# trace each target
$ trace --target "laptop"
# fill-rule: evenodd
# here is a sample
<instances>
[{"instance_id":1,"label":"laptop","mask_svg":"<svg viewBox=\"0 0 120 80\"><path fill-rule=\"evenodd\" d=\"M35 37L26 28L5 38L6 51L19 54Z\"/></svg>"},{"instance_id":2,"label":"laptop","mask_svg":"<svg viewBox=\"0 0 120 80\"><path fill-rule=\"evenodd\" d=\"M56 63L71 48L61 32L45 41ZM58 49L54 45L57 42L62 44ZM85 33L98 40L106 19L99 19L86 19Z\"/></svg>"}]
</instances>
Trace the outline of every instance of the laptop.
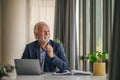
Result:
<instances>
[{"instance_id":1,"label":"laptop","mask_svg":"<svg viewBox=\"0 0 120 80\"><path fill-rule=\"evenodd\" d=\"M39 59L14 59L16 69L17 75L39 75L43 72L41 72Z\"/></svg>"}]
</instances>

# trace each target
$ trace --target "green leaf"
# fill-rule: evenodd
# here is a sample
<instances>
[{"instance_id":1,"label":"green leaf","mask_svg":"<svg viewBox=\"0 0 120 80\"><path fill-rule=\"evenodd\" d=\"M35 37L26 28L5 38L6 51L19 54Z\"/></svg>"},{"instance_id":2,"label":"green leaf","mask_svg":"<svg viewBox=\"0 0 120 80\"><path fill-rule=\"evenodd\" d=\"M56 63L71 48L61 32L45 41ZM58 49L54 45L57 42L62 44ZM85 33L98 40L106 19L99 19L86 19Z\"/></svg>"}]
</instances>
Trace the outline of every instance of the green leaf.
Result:
<instances>
[{"instance_id":1,"label":"green leaf","mask_svg":"<svg viewBox=\"0 0 120 80\"><path fill-rule=\"evenodd\" d=\"M1 77L5 75L4 67L0 66L0 77Z\"/></svg>"},{"instance_id":2,"label":"green leaf","mask_svg":"<svg viewBox=\"0 0 120 80\"><path fill-rule=\"evenodd\" d=\"M93 51L93 53L89 54L89 60L92 62L97 62L98 61L96 57L96 55Z\"/></svg>"},{"instance_id":3,"label":"green leaf","mask_svg":"<svg viewBox=\"0 0 120 80\"><path fill-rule=\"evenodd\" d=\"M102 62L108 59L109 57L108 53L107 52L103 52L95 51L97 52L93 52L88 55L90 63L91 62Z\"/></svg>"}]
</instances>

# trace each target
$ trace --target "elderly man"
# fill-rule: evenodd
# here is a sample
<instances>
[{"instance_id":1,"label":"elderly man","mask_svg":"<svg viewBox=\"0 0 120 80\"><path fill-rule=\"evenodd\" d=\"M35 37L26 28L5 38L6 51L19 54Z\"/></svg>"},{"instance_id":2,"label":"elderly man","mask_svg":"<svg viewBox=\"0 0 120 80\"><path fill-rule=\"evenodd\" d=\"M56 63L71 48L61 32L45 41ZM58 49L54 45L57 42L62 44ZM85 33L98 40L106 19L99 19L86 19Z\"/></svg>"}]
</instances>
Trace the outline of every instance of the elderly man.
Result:
<instances>
[{"instance_id":1,"label":"elderly man","mask_svg":"<svg viewBox=\"0 0 120 80\"><path fill-rule=\"evenodd\" d=\"M35 25L34 29L34 33L35 37L37 40L26 45L26 47L23 54L22 59L38 59L40 60L40 64L45 66L42 67L42 68L44 72L51 72L56 71L57 67L60 71L68 70L69 68L68 61L67 59L63 48L62 45L52 40L49 40L50 36L50 32L49 28L47 24L43 22L39 22Z\"/></svg>"}]
</instances>

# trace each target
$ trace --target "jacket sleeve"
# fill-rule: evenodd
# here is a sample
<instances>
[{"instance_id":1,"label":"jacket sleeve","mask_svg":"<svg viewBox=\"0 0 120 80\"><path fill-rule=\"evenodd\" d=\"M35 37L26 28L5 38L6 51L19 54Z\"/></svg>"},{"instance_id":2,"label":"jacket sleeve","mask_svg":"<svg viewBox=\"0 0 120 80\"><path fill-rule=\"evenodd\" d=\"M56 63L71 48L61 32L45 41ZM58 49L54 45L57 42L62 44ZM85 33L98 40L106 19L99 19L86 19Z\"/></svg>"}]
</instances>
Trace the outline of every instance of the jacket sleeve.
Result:
<instances>
[{"instance_id":1,"label":"jacket sleeve","mask_svg":"<svg viewBox=\"0 0 120 80\"><path fill-rule=\"evenodd\" d=\"M55 55L54 59L52 61L59 69L60 71L69 70L69 66L67 57L66 56L63 48L61 44L60 46L59 44L58 49L55 54L57 53L57 55Z\"/></svg>"},{"instance_id":2,"label":"jacket sleeve","mask_svg":"<svg viewBox=\"0 0 120 80\"><path fill-rule=\"evenodd\" d=\"M29 49L27 45L26 45L25 49L21 58L24 59L29 59Z\"/></svg>"}]
</instances>

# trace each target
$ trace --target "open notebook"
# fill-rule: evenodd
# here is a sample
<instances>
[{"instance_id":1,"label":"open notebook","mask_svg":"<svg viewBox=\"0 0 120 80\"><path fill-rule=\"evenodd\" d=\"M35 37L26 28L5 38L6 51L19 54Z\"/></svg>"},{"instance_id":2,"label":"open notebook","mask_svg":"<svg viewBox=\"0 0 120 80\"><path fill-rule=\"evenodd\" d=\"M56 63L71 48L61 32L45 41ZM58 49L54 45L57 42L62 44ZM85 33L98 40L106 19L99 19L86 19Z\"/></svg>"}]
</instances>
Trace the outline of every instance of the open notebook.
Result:
<instances>
[{"instance_id":1,"label":"open notebook","mask_svg":"<svg viewBox=\"0 0 120 80\"><path fill-rule=\"evenodd\" d=\"M62 72L58 71L59 72L53 72L53 75L92 75L92 73L90 72L82 71L78 70L74 70L68 71L70 70L66 70Z\"/></svg>"}]
</instances>

